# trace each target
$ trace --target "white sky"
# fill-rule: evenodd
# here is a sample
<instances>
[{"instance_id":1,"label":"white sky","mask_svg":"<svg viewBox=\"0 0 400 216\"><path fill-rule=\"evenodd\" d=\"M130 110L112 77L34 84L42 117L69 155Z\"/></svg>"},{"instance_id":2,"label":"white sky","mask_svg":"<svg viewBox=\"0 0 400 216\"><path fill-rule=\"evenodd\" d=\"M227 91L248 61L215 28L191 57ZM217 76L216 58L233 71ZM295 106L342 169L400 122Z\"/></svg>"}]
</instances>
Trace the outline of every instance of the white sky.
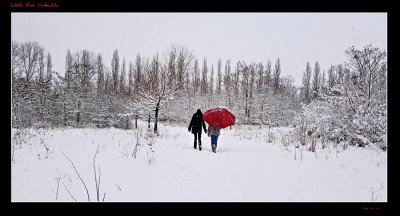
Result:
<instances>
[{"instance_id":1,"label":"white sky","mask_svg":"<svg viewBox=\"0 0 400 216\"><path fill-rule=\"evenodd\" d=\"M297 86L301 84L302 73L308 60L313 68L316 61L320 62L321 70L327 70L331 64L338 64L345 61L344 51L351 45L361 49L364 45L371 44L387 51L387 13L382 13L12 13L11 38L17 41L37 41L51 53L53 62L53 70L63 73L65 69L65 56L69 48L73 52L84 49L103 54L103 59L106 65L110 68L112 52L117 48L121 59L125 57L128 65L129 61L134 62L136 55L151 57L157 52L161 55L162 51L174 42L185 46L192 51L201 64L204 56L206 57L210 70L213 63L215 71L218 58L222 58L223 64L226 59L231 59L232 70L237 60L243 60L249 63L262 61L264 65L269 58L274 65L276 59L280 58L282 71L281 76L291 75L294 79Z\"/></svg>"}]
</instances>

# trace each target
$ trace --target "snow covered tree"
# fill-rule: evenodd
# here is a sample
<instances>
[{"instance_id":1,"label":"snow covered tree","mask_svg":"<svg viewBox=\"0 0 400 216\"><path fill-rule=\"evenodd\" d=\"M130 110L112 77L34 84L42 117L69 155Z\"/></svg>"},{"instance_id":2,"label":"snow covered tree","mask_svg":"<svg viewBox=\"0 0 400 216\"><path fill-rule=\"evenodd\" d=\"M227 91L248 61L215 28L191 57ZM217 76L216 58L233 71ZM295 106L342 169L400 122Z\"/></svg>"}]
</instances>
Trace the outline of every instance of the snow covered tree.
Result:
<instances>
[{"instance_id":1,"label":"snow covered tree","mask_svg":"<svg viewBox=\"0 0 400 216\"><path fill-rule=\"evenodd\" d=\"M231 71L230 60L226 60L225 65L225 69L223 81L224 85L224 91L227 98L227 103L229 108L231 108L231 96L232 82Z\"/></svg>"},{"instance_id":2,"label":"snow covered tree","mask_svg":"<svg viewBox=\"0 0 400 216\"><path fill-rule=\"evenodd\" d=\"M46 86L45 61L45 55L44 57L45 50L39 43L30 41L21 43L13 41L12 46L11 60L12 72L12 108L13 112L12 123L14 127L29 127L39 121L43 122L43 121L47 116L46 100L48 100L49 92L49 86Z\"/></svg>"},{"instance_id":3,"label":"snow covered tree","mask_svg":"<svg viewBox=\"0 0 400 216\"><path fill-rule=\"evenodd\" d=\"M325 69L322 74L322 76L320 76L320 82L319 80L320 85L320 89L321 93L326 93L327 89L327 85L326 82L327 84L326 77Z\"/></svg>"},{"instance_id":4,"label":"snow covered tree","mask_svg":"<svg viewBox=\"0 0 400 216\"><path fill-rule=\"evenodd\" d=\"M38 62L38 81L40 85L44 85L45 80L45 76L44 72L45 68L45 63L43 50L42 49L39 53Z\"/></svg>"},{"instance_id":5,"label":"snow covered tree","mask_svg":"<svg viewBox=\"0 0 400 216\"><path fill-rule=\"evenodd\" d=\"M326 94L321 94L321 97L314 100L308 105L303 108L304 121L308 122L307 130L313 133L319 133L336 142L343 142L350 145L365 146L372 143L384 150L386 149L387 111L386 102L386 89L381 86L386 83L386 52L369 45L360 50L353 47L346 50L347 60L344 65L338 65L329 69L329 87Z\"/></svg>"},{"instance_id":6,"label":"snow covered tree","mask_svg":"<svg viewBox=\"0 0 400 216\"><path fill-rule=\"evenodd\" d=\"M264 81L264 85L269 86L270 86L271 80L272 69L271 68L271 62L272 61L268 60L266 66Z\"/></svg>"},{"instance_id":7,"label":"snow covered tree","mask_svg":"<svg viewBox=\"0 0 400 216\"><path fill-rule=\"evenodd\" d=\"M136 70L135 68L134 82L134 86L135 94L137 94L138 93L140 88L142 84L142 66L142 62L140 54L137 54L135 66Z\"/></svg>"},{"instance_id":8,"label":"snow covered tree","mask_svg":"<svg viewBox=\"0 0 400 216\"><path fill-rule=\"evenodd\" d=\"M126 65L125 58L123 58L122 69L121 68L120 80L119 78L120 82L120 88L119 86L120 92L123 96L125 92L125 83L126 69Z\"/></svg>"},{"instance_id":9,"label":"snow covered tree","mask_svg":"<svg viewBox=\"0 0 400 216\"><path fill-rule=\"evenodd\" d=\"M312 90L311 94L313 100L314 99L318 96L320 89L320 67L318 62L315 63L313 78L312 86Z\"/></svg>"},{"instance_id":10,"label":"snow covered tree","mask_svg":"<svg viewBox=\"0 0 400 216\"><path fill-rule=\"evenodd\" d=\"M216 92L217 94L221 94L221 88L222 90L221 86L223 81L221 68L222 66L222 62L220 58L219 57L217 64L217 71L216 88Z\"/></svg>"},{"instance_id":11,"label":"snow covered tree","mask_svg":"<svg viewBox=\"0 0 400 216\"><path fill-rule=\"evenodd\" d=\"M90 121L92 114L89 107L93 106L92 98L96 95L95 93L94 84L92 83L94 75L98 74L97 67L97 60L98 60L93 52L86 50L81 50L72 55L69 52L67 53L66 70L71 70L71 72L66 72L64 78L67 87L69 82L70 89L65 92L64 97L64 114L66 121L64 122L69 122L69 118L73 118L75 122L75 126L83 126Z\"/></svg>"},{"instance_id":12,"label":"snow covered tree","mask_svg":"<svg viewBox=\"0 0 400 216\"><path fill-rule=\"evenodd\" d=\"M102 96L105 91L105 86L104 69L104 65L103 61L102 56L101 54L98 54L96 64L96 68L98 76L97 83L97 88L98 96Z\"/></svg>"},{"instance_id":13,"label":"snow covered tree","mask_svg":"<svg viewBox=\"0 0 400 216\"><path fill-rule=\"evenodd\" d=\"M327 86L328 88L332 88L336 83L335 79L335 75L334 71L335 69L333 65L328 69L328 79L327 83L328 81Z\"/></svg>"},{"instance_id":14,"label":"snow covered tree","mask_svg":"<svg viewBox=\"0 0 400 216\"><path fill-rule=\"evenodd\" d=\"M104 91L106 95L107 93L107 95L112 93L113 91L113 84L112 75L110 69L108 67L104 67Z\"/></svg>"},{"instance_id":15,"label":"snow covered tree","mask_svg":"<svg viewBox=\"0 0 400 216\"><path fill-rule=\"evenodd\" d=\"M347 80L341 84L343 88L348 101L348 104L354 113L353 127L356 133L360 136L366 137L370 142L377 143L381 143L385 140L386 130L386 108L386 90L381 87L386 84L386 52L367 44L362 50L357 49L353 46L346 50L346 55L349 60L345 63Z\"/></svg>"},{"instance_id":16,"label":"snow covered tree","mask_svg":"<svg viewBox=\"0 0 400 216\"><path fill-rule=\"evenodd\" d=\"M68 92L70 90L72 86L73 68L73 61L72 56L70 52L70 50L68 50L66 55L65 64L66 64L65 69L65 81L67 89Z\"/></svg>"},{"instance_id":17,"label":"snow covered tree","mask_svg":"<svg viewBox=\"0 0 400 216\"><path fill-rule=\"evenodd\" d=\"M178 84L179 89L183 90L182 89L184 88L185 78L187 76L188 72L188 68L193 60L194 58L192 51L189 50L185 47L181 45L177 44L173 46L175 46L177 51L177 57L175 65L177 66L176 77L177 75L176 79Z\"/></svg>"},{"instance_id":18,"label":"snow covered tree","mask_svg":"<svg viewBox=\"0 0 400 216\"><path fill-rule=\"evenodd\" d=\"M21 72L20 68L21 64L21 43L20 43L16 41L12 41L11 54L11 63L12 75L14 78L17 77L21 77L21 75L19 73Z\"/></svg>"},{"instance_id":19,"label":"snow covered tree","mask_svg":"<svg viewBox=\"0 0 400 216\"><path fill-rule=\"evenodd\" d=\"M208 81L207 75L208 71L207 60L208 59L204 58L203 63L202 73L201 84L201 95L204 95L208 93L208 83L207 79Z\"/></svg>"},{"instance_id":20,"label":"snow covered tree","mask_svg":"<svg viewBox=\"0 0 400 216\"><path fill-rule=\"evenodd\" d=\"M235 96L239 95L239 89L240 73L240 61L238 61L236 65L235 71L233 75L233 79L231 80L232 82L233 92Z\"/></svg>"},{"instance_id":21,"label":"snow covered tree","mask_svg":"<svg viewBox=\"0 0 400 216\"><path fill-rule=\"evenodd\" d=\"M179 91L177 84L173 85L169 85L168 77L170 77L169 73L173 72L169 69L168 63L160 68L159 79L158 77L159 82L155 89L139 90L139 97L132 102L129 103L129 109L134 112L138 113L145 114L152 112L154 112L154 132L157 133L158 131L158 120L160 112L165 105L169 100L173 99L175 94Z\"/></svg>"},{"instance_id":22,"label":"snow covered tree","mask_svg":"<svg viewBox=\"0 0 400 216\"><path fill-rule=\"evenodd\" d=\"M214 93L214 72L213 65L212 65L210 77L209 90L210 95L213 95Z\"/></svg>"},{"instance_id":23,"label":"snow covered tree","mask_svg":"<svg viewBox=\"0 0 400 216\"><path fill-rule=\"evenodd\" d=\"M81 63L80 67L82 71L80 72L82 73L81 76L82 88L83 86L85 92L86 94L89 90L90 86L90 82L92 78L96 73L95 67L95 63L96 61L94 53L87 50L83 50L81 53Z\"/></svg>"},{"instance_id":24,"label":"snow covered tree","mask_svg":"<svg viewBox=\"0 0 400 216\"><path fill-rule=\"evenodd\" d=\"M360 104L358 103L366 104L368 109L373 99L377 99L382 100L381 95L382 92L380 86L383 82L380 82L381 75L384 75L386 72L386 62L384 61L386 57L386 52L382 51L375 47L372 47L372 45L368 45L361 50L356 49L354 46L346 50L346 54L349 60L345 65L349 70L350 74L350 77L352 81L349 86L343 86L350 91L349 95L352 96L361 97L366 101L349 98L353 103Z\"/></svg>"},{"instance_id":25,"label":"snow covered tree","mask_svg":"<svg viewBox=\"0 0 400 216\"><path fill-rule=\"evenodd\" d=\"M258 62L257 69L257 92L261 92L263 88L264 84L264 70L262 62L260 62L259 64Z\"/></svg>"},{"instance_id":26,"label":"snow covered tree","mask_svg":"<svg viewBox=\"0 0 400 216\"><path fill-rule=\"evenodd\" d=\"M304 97L303 101L308 104L311 100L311 89L310 85L311 73L311 69L309 63L310 62L307 62L306 69L303 74L302 85L303 83L303 91L302 89L303 99Z\"/></svg>"},{"instance_id":27,"label":"snow covered tree","mask_svg":"<svg viewBox=\"0 0 400 216\"><path fill-rule=\"evenodd\" d=\"M156 54L153 58L151 63L151 67L149 72L146 87L147 85L150 89L154 90L158 88L159 81L160 65L158 54Z\"/></svg>"},{"instance_id":28,"label":"snow covered tree","mask_svg":"<svg viewBox=\"0 0 400 216\"><path fill-rule=\"evenodd\" d=\"M46 76L47 86L50 87L51 85L53 72L52 67L52 58L50 53L48 51L47 60L47 65Z\"/></svg>"},{"instance_id":29,"label":"snow covered tree","mask_svg":"<svg viewBox=\"0 0 400 216\"><path fill-rule=\"evenodd\" d=\"M133 83L134 71L134 67L132 62L129 62L129 67L128 82L128 95L131 96L133 91Z\"/></svg>"},{"instance_id":30,"label":"snow covered tree","mask_svg":"<svg viewBox=\"0 0 400 216\"><path fill-rule=\"evenodd\" d=\"M113 92L116 93L117 93L118 89L118 81L119 67L119 58L118 51L119 50L115 49L113 55L111 65L112 74L113 82Z\"/></svg>"},{"instance_id":31,"label":"snow covered tree","mask_svg":"<svg viewBox=\"0 0 400 216\"><path fill-rule=\"evenodd\" d=\"M276 94L279 88L279 80L281 72L280 59L278 58L275 63L273 78L274 93L275 92Z\"/></svg>"},{"instance_id":32,"label":"snow covered tree","mask_svg":"<svg viewBox=\"0 0 400 216\"><path fill-rule=\"evenodd\" d=\"M199 91L200 85L200 72L198 64L198 60L196 58L195 60L193 73L194 75L193 87L194 95Z\"/></svg>"},{"instance_id":33,"label":"snow covered tree","mask_svg":"<svg viewBox=\"0 0 400 216\"><path fill-rule=\"evenodd\" d=\"M256 74L256 68L255 64L253 64L247 65L247 64L243 62L244 63L239 63L239 67L238 71L240 72L241 76L240 84L241 88L240 92L242 93L242 99L244 100L239 103L243 103L244 114L245 120L244 120L246 124L251 120L254 103L254 92L253 92L255 84Z\"/></svg>"}]
</instances>

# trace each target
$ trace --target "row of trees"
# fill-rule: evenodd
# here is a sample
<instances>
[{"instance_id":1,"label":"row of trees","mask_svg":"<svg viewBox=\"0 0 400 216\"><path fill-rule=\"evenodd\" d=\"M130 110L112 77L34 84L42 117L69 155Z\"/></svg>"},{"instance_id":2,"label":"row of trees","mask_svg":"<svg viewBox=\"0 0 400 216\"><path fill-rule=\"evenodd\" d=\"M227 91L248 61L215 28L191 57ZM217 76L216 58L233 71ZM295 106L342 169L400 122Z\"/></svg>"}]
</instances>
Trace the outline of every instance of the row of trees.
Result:
<instances>
[{"instance_id":1,"label":"row of trees","mask_svg":"<svg viewBox=\"0 0 400 216\"><path fill-rule=\"evenodd\" d=\"M121 61L117 50L115 50L109 67L104 63L102 55L88 50L83 50L72 53L68 50L66 56L66 63L64 76L52 70L50 53L47 58L40 58L40 53L44 53L45 49L36 42L19 43L14 41L12 54L13 94L13 126L29 127L34 124L52 126L87 126L91 124L104 127L117 125L118 115L146 117L150 114L152 120L157 121L160 115L163 120L187 121L193 111L200 107L206 109L218 105L227 106L237 113L239 122L244 123L267 123L267 118L277 124L287 123L291 120L283 111L291 110L293 106L287 105L282 109L282 103L296 103L296 90L293 85L293 78L280 78L281 68L279 59L277 59L273 68L270 60L265 66L261 63L246 63L241 61L237 62L233 70L229 60L225 61L224 69L221 58L218 62L215 75L213 64L209 75L209 67L205 57L201 68L191 51L179 45L172 45L163 52L161 58L156 53L151 59L137 55L134 63L130 61L127 68L125 59ZM32 56L27 64L25 58L30 52ZM31 46L33 51L27 51L24 46ZM44 78L42 71L46 68L47 73ZM159 111L166 106L164 112ZM178 110L179 105L185 105Z\"/></svg>"},{"instance_id":2,"label":"row of trees","mask_svg":"<svg viewBox=\"0 0 400 216\"><path fill-rule=\"evenodd\" d=\"M108 67L101 54L83 50L72 53L68 50L66 56L65 73L61 74L52 70L52 57L38 42L12 42L12 87L13 127L50 126L68 126L79 127L87 126L108 127L112 126L129 128L129 119L133 117L146 118L150 117L154 123L154 130L158 131L157 124L158 120L169 121L187 122L194 111L199 108L204 110L218 106L226 106L236 114L238 124L256 124L289 125L294 123L300 131L300 139L310 133L318 133L320 137L335 139L345 139L360 143L385 143L384 138L386 131L386 53L369 45L360 50L352 47L345 51L348 59L344 64L332 66L322 73L318 61L313 68L307 63L303 76L302 85L299 89L293 85L294 81L292 77L281 77L281 66L279 58L273 64L270 59L265 63L246 62L240 61L233 64L228 60L219 59L216 66L208 65L206 57L200 63L189 49L178 45L173 45L164 50L161 55L156 54L150 58L137 55L135 60L127 62L125 58L120 58L116 49Z\"/></svg>"}]
</instances>

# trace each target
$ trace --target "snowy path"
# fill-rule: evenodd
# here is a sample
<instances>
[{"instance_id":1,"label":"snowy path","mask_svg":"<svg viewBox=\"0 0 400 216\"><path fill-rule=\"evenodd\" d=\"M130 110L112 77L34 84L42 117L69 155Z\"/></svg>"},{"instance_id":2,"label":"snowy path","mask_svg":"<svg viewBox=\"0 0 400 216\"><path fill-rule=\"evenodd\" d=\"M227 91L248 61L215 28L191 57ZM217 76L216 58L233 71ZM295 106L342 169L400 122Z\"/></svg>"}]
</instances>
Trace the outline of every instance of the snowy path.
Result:
<instances>
[{"instance_id":1,"label":"snowy path","mask_svg":"<svg viewBox=\"0 0 400 216\"><path fill-rule=\"evenodd\" d=\"M184 127L161 126L161 133L152 147L153 153L146 141L141 139L142 145L137 154L137 159L133 159L132 153L136 139L133 130L127 131L116 129L78 129L38 131L25 144L15 146L14 161L12 165L12 201L56 201L57 182L55 178L59 175L63 177L59 183L58 201L74 201L65 189L67 188L77 201L87 201L86 191L71 165L62 153L70 157L88 188L92 202L96 199L93 165L93 157L98 144L100 151L96 159L96 168L99 164L101 169L100 198L105 194L105 201L279 201L293 201L297 202L318 201L356 201L368 202L372 199L379 202L387 200L387 177L386 154L364 149L351 148L336 155L333 150L321 150L316 154L303 151L303 159L294 160L293 148L289 151L283 149L278 140L273 143L265 143L266 130L241 131L223 129L216 154L212 153L209 138L203 133L203 151L193 149L193 135ZM374 191L374 197L370 191L372 187Z\"/></svg>"}]
</instances>

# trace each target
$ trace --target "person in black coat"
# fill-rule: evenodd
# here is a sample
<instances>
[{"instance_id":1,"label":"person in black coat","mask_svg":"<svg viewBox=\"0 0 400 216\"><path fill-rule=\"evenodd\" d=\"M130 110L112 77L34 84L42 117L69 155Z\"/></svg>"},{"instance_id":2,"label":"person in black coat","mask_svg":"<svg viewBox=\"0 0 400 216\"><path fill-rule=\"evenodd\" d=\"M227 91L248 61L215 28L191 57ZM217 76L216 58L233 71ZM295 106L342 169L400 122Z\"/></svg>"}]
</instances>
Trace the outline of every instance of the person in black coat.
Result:
<instances>
[{"instance_id":1,"label":"person in black coat","mask_svg":"<svg viewBox=\"0 0 400 216\"><path fill-rule=\"evenodd\" d=\"M199 143L199 149L201 152L201 140L202 126L206 134L207 132L206 126L203 119L203 114L199 108L196 113L194 113L190 122L190 124L188 128L188 131L193 133L194 135L194 149L196 149L197 145L197 139Z\"/></svg>"}]
</instances>

